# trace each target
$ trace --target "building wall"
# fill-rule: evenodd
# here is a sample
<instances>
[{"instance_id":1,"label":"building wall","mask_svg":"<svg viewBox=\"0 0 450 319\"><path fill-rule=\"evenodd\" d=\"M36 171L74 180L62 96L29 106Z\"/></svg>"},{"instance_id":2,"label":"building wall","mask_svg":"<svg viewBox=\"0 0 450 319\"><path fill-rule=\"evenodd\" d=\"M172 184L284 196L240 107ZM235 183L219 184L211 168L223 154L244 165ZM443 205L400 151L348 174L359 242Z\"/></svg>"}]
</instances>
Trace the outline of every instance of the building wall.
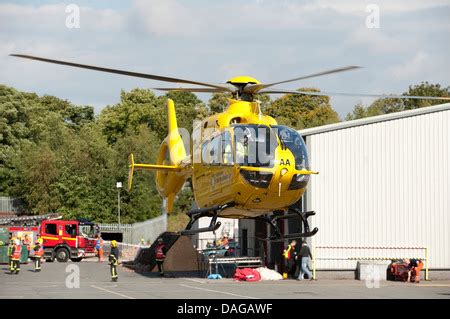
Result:
<instances>
[{"instance_id":1,"label":"building wall","mask_svg":"<svg viewBox=\"0 0 450 319\"><path fill-rule=\"evenodd\" d=\"M306 197L307 209L316 211L317 215L312 219L313 225L319 228L318 234L312 238L312 246L404 246L413 247L424 246L429 248L430 268L450 269L450 260L450 110L442 111L325 132L305 136L310 152L311 168L321 173L311 178ZM408 255L412 257L420 257L424 254L419 250L396 250L380 249L371 251L367 250L329 250L316 250L316 256L341 258L351 256L379 256L400 257ZM356 261L317 261L317 268L330 269L355 268Z\"/></svg>"},{"instance_id":2,"label":"building wall","mask_svg":"<svg viewBox=\"0 0 450 319\"><path fill-rule=\"evenodd\" d=\"M192 236L194 246L199 249L203 249L207 248L207 243L213 243L216 241L221 239L224 235L228 235L230 239L234 237L237 241L239 236L238 229L238 220L229 218L217 218L217 222L221 222L221 226L215 232L203 232ZM208 217L201 218L194 224L193 229L208 227L212 218Z\"/></svg>"}]
</instances>

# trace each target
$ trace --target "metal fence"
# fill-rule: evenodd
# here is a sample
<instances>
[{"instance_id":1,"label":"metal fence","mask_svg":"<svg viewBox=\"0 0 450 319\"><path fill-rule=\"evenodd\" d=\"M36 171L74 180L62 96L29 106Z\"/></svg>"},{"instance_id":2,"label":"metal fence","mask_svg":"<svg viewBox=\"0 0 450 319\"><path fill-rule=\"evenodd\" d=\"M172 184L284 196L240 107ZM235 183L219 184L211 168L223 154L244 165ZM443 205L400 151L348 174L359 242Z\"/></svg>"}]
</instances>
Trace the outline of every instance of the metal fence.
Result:
<instances>
[{"instance_id":1,"label":"metal fence","mask_svg":"<svg viewBox=\"0 0 450 319\"><path fill-rule=\"evenodd\" d=\"M167 213L160 216L143 222L133 224L133 227L131 239L131 244L136 244L140 243L142 239L148 244L154 242L159 235L167 230Z\"/></svg>"},{"instance_id":2,"label":"metal fence","mask_svg":"<svg viewBox=\"0 0 450 319\"><path fill-rule=\"evenodd\" d=\"M150 246L145 246L129 244L125 243L117 243L117 246L119 250L120 255L119 257L120 261L133 261L139 253L140 249L149 247ZM111 248L111 241L104 241L103 250L103 255L104 259L107 259L109 255Z\"/></svg>"},{"instance_id":3,"label":"metal fence","mask_svg":"<svg viewBox=\"0 0 450 319\"><path fill-rule=\"evenodd\" d=\"M418 259L424 261L425 265L425 280L429 280L429 256L427 247L418 247L410 246L406 247L382 246L313 246L313 257L312 262L313 274L313 278L316 279L316 273L317 269L326 269L329 267L324 267L326 263L341 262L340 266L342 267L342 263L346 263L349 265L345 268L354 269L357 261L387 261L402 259Z\"/></svg>"},{"instance_id":4,"label":"metal fence","mask_svg":"<svg viewBox=\"0 0 450 319\"><path fill-rule=\"evenodd\" d=\"M10 197L0 196L0 212L11 213L21 213L25 211L25 205L22 200L16 198Z\"/></svg>"},{"instance_id":5,"label":"metal fence","mask_svg":"<svg viewBox=\"0 0 450 319\"><path fill-rule=\"evenodd\" d=\"M111 233L121 233L123 237L122 242L127 243L132 243L133 224L116 224L112 223L108 224L104 223L103 224L99 224L100 232L102 233L106 232Z\"/></svg>"},{"instance_id":6,"label":"metal fence","mask_svg":"<svg viewBox=\"0 0 450 319\"><path fill-rule=\"evenodd\" d=\"M146 221L132 224L98 224L101 232L118 232L122 233L123 237L123 243L135 245L140 244L143 239L146 244L151 244L159 235L167 230L167 214L162 215L157 217Z\"/></svg>"}]
</instances>

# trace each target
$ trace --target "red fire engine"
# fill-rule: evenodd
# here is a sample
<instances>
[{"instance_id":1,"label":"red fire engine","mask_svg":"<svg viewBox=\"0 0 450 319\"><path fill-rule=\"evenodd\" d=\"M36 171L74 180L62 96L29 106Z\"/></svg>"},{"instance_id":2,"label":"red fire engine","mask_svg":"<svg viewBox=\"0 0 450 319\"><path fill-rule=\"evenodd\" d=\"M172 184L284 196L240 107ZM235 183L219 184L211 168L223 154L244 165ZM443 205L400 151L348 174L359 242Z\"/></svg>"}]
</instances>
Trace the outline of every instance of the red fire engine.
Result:
<instances>
[{"instance_id":1,"label":"red fire engine","mask_svg":"<svg viewBox=\"0 0 450 319\"><path fill-rule=\"evenodd\" d=\"M91 229L84 229L89 233L93 233L93 228L94 224L88 221L82 222L75 220L60 220L60 216L55 218L49 214L45 216L34 216L16 217L0 219L0 225L5 225L9 224L8 231L12 237L18 237L22 239L27 235L31 241L30 246L34 245L38 236L43 239L44 253L46 260L52 261L55 259L60 262L66 262L70 259L75 262L81 261L83 258L95 256L95 248L96 240L83 233L81 225Z\"/></svg>"},{"instance_id":2,"label":"red fire engine","mask_svg":"<svg viewBox=\"0 0 450 319\"><path fill-rule=\"evenodd\" d=\"M95 247L96 241L94 238L90 238L81 231L80 226L83 224L75 220L70 221L60 220L44 220L40 226L40 236L43 240L44 252L45 259L51 260L55 259L60 262L66 262L70 259L76 262L80 261L86 257L91 257L95 256Z\"/></svg>"}]
</instances>

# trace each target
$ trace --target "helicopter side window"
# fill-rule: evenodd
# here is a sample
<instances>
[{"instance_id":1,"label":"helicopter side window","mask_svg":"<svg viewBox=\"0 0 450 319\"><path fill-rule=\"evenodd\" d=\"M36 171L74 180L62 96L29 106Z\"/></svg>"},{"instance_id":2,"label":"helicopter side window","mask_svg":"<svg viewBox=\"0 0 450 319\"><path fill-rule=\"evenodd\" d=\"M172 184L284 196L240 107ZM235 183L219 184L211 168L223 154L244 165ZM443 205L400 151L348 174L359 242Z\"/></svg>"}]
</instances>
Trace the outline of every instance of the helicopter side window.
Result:
<instances>
[{"instance_id":1,"label":"helicopter side window","mask_svg":"<svg viewBox=\"0 0 450 319\"><path fill-rule=\"evenodd\" d=\"M236 155L236 163L246 166L261 167L273 167L274 157L275 150L277 146L277 139L269 127L262 125L236 125L234 128Z\"/></svg>"},{"instance_id":2,"label":"helicopter side window","mask_svg":"<svg viewBox=\"0 0 450 319\"><path fill-rule=\"evenodd\" d=\"M209 164L214 165L219 165L221 161L221 154L220 147L221 141L221 137L220 135L213 138L210 143L209 150L210 159Z\"/></svg>"},{"instance_id":3,"label":"helicopter side window","mask_svg":"<svg viewBox=\"0 0 450 319\"><path fill-rule=\"evenodd\" d=\"M209 145L209 141L207 141L202 144L202 164L209 164L210 162L210 155L209 153L210 149Z\"/></svg>"},{"instance_id":4,"label":"helicopter side window","mask_svg":"<svg viewBox=\"0 0 450 319\"><path fill-rule=\"evenodd\" d=\"M224 165L233 165L233 159L232 144L231 135L229 131L225 131L221 136L222 137L221 141L222 151L222 160Z\"/></svg>"}]
</instances>

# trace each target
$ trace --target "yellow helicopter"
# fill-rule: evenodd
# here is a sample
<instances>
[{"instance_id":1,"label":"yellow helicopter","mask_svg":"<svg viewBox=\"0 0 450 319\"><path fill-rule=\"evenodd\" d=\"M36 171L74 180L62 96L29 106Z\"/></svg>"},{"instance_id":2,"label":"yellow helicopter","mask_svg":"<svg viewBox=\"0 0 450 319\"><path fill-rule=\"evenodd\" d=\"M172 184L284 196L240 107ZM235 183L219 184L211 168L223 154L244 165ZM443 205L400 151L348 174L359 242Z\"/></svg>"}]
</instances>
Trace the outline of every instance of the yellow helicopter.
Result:
<instances>
[{"instance_id":1,"label":"yellow helicopter","mask_svg":"<svg viewBox=\"0 0 450 319\"><path fill-rule=\"evenodd\" d=\"M249 76L237 76L222 84L208 83L100 67L13 53L12 56L104 72L168 82L197 85L202 87L164 88L154 88L163 91L183 91L209 93L224 92L231 93L228 106L223 113L215 114L195 123L191 138L178 128L174 102L168 98L167 110L168 134L160 146L156 164L146 164L136 163L133 154L130 155L128 186L131 190L133 174L137 170L155 170L157 188L165 203L166 212L172 212L175 198L188 178L192 178L194 197L198 208L187 212L191 220L181 234L191 234L208 231L213 231L220 227L217 217L236 218L250 218L263 220L271 226L272 234L267 240L280 240L313 236L318 231L317 227L310 231L308 217L315 215L314 211L303 212L295 205L304 193L311 174L319 174L310 169L307 149L302 137L298 132L289 127L278 125L275 119L261 113L260 104L255 98L256 94L342 95L370 97L418 99L450 99L441 97L334 93L284 90L270 88L276 85L355 69L359 66L348 66L308 75L288 80L264 84ZM277 220L296 217L302 221L303 230L283 236L277 226ZM192 229L194 222L203 217L212 217L209 227ZM287 212L287 214L272 214L278 212Z\"/></svg>"}]
</instances>

